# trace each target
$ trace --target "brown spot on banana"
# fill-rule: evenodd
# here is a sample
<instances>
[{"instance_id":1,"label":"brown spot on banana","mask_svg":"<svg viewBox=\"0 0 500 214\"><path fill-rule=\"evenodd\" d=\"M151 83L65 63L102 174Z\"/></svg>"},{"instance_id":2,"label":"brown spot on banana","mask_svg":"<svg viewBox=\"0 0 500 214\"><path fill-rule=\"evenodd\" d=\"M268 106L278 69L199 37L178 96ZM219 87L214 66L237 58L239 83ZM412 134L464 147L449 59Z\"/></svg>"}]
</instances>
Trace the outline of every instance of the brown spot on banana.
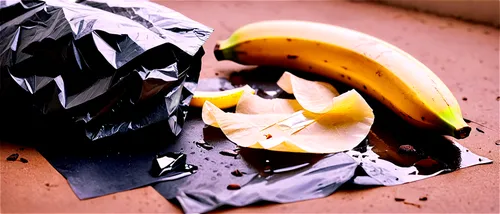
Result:
<instances>
[{"instance_id":1,"label":"brown spot on banana","mask_svg":"<svg viewBox=\"0 0 500 214\"><path fill-rule=\"evenodd\" d=\"M291 42L293 40L290 38L285 39L289 42Z\"/></svg>"},{"instance_id":2,"label":"brown spot on banana","mask_svg":"<svg viewBox=\"0 0 500 214\"><path fill-rule=\"evenodd\" d=\"M344 66L341 66L341 68L345 69L343 70L348 70L348 68Z\"/></svg>"},{"instance_id":3,"label":"brown spot on banana","mask_svg":"<svg viewBox=\"0 0 500 214\"><path fill-rule=\"evenodd\" d=\"M382 76L382 72L379 70L377 70L376 73L378 77L381 77Z\"/></svg>"},{"instance_id":4,"label":"brown spot on banana","mask_svg":"<svg viewBox=\"0 0 500 214\"><path fill-rule=\"evenodd\" d=\"M328 63L328 60L324 60L325 63Z\"/></svg>"}]
</instances>

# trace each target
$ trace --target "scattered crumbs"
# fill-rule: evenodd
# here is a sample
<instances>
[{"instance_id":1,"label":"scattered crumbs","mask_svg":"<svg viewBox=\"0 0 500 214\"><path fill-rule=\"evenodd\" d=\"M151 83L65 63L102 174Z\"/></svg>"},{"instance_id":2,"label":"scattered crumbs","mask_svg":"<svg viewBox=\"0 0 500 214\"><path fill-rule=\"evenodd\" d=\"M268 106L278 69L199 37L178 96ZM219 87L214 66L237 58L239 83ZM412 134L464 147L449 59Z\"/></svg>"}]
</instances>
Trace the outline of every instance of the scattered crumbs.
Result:
<instances>
[{"instance_id":1,"label":"scattered crumbs","mask_svg":"<svg viewBox=\"0 0 500 214\"><path fill-rule=\"evenodd\" d=\"M484 133L484 131L476 127L476 130L481 133Z\"/></svg>"},{"instance_id":2,"label":"scattered crumbs","mask_svg":"<svg viewBox=\"0 0 500 214\"><path fill-rule=\"evenodd\" d=\"M421 205L409 202L405 201L402 202L405 204L414 206L418 208L421 208Z\"/></svg>"},{"instance_id":3,"label":"scattered crumbs","mask_svg":"<svg viewBox=\"0 0 500 214\"><path fill-rule=\"evenodd\" d=\"M429 199L425 196L421 197L418 199L421 201L426 201Z\"/></svg>"},{"instance_id":4,"label":"scattered crumbs","mask_svg":"<svg viewBox=\"0 0 500 214\"><path fill-rule=\"evenodd\" d=\"M402 198L395 197L394 200L399 202L402 201L406 201L404 200L406 199Z\"/></svg>"},{"instance_id":5,"label":"scattered crumbs","mask_svg":"<svg viewBox=\"0 0 500 214\"><path fill-rule=\"evenodd\" d=\"M241 189L240 185L236 184L229 184L227 187L228 190L236 190Z\"/></svg>"},{"instance_id":6,"label":"scattered crumbs","mask_svg":"<svg viewBox=\"0 0 500 214\"><path fill-rule=\"evenodd\" d=\"M20 161L23 163L28 163L28 160L24 158L20 158Z\"/></svg>"},{"instance_id":7,"label":"scattered crumbs","mask_svg":"<svg viewBox=\"0 0 500 214\"><path fill-rule=\"evenodd\" d=\"M467 97L463 97L462 99L463 101L467 101L469 99Z\"/></svg>"},{"instance_id":8,"label":"scattered crumbs","mask_svg":"<svg viewBox=\"0 0 500 214\"><path fill-rule=\"evenodd\" d=\"M18 159L19 155L18 153L15 153L10 155L5 159L8 161L16 161Z\"/></svg>"}]
</instances>

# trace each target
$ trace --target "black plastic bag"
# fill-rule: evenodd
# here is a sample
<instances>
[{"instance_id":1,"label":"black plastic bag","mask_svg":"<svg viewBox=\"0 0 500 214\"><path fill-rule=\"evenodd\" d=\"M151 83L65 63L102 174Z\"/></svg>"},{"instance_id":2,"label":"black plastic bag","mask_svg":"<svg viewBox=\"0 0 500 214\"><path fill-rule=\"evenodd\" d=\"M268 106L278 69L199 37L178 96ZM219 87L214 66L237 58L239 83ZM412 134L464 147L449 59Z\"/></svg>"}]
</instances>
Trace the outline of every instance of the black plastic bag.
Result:
<instances>
[{"instance_id":1,"label":"black plastic bag","mask_svg":"<svg viewBox=\"0 0 500 214\"><path fill-rule=\"evenodd\" d=\"M33 130L46 135L59 135L68 130L75 136L85 136L91 141L141 128L161 122L167 123L172 135L177 136L181 131L187 112L187 108L197 84L201 67L201 58L204 54L202 46L209 37L213 30L174 11L163 6L147 1L137 1L97 0L73 2L59 0L37 1L19 1L12 3L2 0L0 4L0 73L0 122L3 136L13 131Z\"/></svg>"}]
</instances>

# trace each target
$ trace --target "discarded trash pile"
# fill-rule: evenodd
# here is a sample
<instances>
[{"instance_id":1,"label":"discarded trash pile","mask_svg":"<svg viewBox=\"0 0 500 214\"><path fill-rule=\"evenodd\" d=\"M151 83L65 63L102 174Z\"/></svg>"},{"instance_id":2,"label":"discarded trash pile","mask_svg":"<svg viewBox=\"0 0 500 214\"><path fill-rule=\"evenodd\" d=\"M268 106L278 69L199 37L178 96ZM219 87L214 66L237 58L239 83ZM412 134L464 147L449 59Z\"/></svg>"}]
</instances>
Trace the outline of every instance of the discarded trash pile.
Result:
<instances>
[{"instance_id":1,"label":"discarded trash pile","mask_svg":"<svg viewBox=\"0 0 500 214\"><path fill-rule=\"evenodd\" d=\"M428 68L403 50L363 33L331 25L299 21L267 21L249 24L238 29L228 38L217 43L213 53L218 60L230 60L240 64L262 66L252 71L234 72L241 80L237 83L221 78L199 80L204 44L213 30L168 8L146 1L118 1L94 0L73 2L50 0L46 1L19 1L10 5L1 5L0 32L4 39L0 43L0 114L1 128L16 133L29 130L36 136L52 142L35 145L39 151L67 180L79 199L91 198L150 185L168 200L175 201L188 213L208 212L225 205L244 206L261 201L284 203L326 197L345 185L384 186L404 184L474 165L492 163L489 159L477 155L453 140L467 138L472 130L462 115L457 100L443 82ZM7 161L18 161L19 154L12 154ZM24 127L28 120L32 128Z\"/></svg>"}]
</instances>

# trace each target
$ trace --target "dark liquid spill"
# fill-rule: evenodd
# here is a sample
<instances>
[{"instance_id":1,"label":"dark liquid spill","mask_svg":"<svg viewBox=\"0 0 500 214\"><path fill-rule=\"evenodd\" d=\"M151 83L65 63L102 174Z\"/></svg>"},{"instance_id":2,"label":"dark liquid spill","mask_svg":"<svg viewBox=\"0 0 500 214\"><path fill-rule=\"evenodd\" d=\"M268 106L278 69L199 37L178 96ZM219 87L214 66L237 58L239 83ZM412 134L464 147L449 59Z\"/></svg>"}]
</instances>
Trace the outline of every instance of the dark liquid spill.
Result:
<instances>
[{"instance_id":1,"label":"dark liquid spill","mask_svg":"<svg viewBox=\"0 0 500 214\"><path fill-rule=\"evenodd\" d=\"M372 151L379 155L381 159L389 161L398 166L403 167L415 166L418 170L420 175L428 175L444 169L450 171L460 169L461 157L460 149L453 144L451 140L443 136L424 130L413 127L403 120L393 112L378 101L361 91L358 91L366 100L375 112L375 121L369 134L366 140L360 143L354 150L361 152L366 152L368 146L372 146ZM257 90L257 95L266 98L278 98L293 99L293 95L288 94L284 92L278 87L276 83L284 72L283 69L264 67L260 67L253 70L232 73L229 80L233 86L238 86L246 84ZM321 155L301 154L268 151L255 149L242 149L240 152L244 159L261 172L269 172L269 168L273 169L298 165L305 163L313 163L323 157ZM341 94L353 88L342 83L330 80L323 77L308 73L297 71L289 71L294 74L305 79L323 81L328 82L335 86ZM400 152L399 147L403 145L411 145L415 150L415 152ZM221 85L212 87L220 89ZM269 160L268 164L262 160Z\"/></svg>"}]
</instances>

